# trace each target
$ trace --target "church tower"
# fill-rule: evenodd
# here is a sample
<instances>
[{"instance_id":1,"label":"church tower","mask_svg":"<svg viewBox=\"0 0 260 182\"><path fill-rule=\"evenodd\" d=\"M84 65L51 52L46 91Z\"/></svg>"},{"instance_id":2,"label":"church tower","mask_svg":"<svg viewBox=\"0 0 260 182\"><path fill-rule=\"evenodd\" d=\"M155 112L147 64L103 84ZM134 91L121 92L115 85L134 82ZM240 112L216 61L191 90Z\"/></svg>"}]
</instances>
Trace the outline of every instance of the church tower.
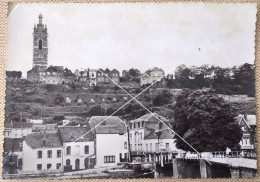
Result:
<instances>
[{"instance_id":1,"label":"church tower","mask_svg":"<svg viewBox=\"0 0 260 182\"><path fill-rule=\"evenodd\" d=\"M37 25L34 25L33 38L33 68L37 67L38 69L39 67L39 71L43 71L47 69L48 61L48 40L47 25L43 25L42 22L42 18L44 17L40 14L38 18L39 18L39 21Z\"/></svg>"}]
</instances>

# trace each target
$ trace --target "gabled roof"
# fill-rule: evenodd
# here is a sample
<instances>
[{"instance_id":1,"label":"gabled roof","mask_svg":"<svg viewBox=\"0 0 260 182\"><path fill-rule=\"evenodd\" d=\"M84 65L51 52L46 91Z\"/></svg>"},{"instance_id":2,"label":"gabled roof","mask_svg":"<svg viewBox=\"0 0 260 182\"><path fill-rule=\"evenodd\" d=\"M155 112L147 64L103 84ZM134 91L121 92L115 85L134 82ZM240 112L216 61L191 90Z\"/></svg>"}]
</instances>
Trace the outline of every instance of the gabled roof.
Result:
<instances>
[{"instance_id":1,"label":"gabled roof","mask_svg":"<svg viewBox=\"0 0 260 182\"><path fill-rule=\"evenodd\" d=\"M64 70L64 77L76 77L72 72L72 71L66 68Z\"/></svg>"},{"instance_id":2,"label":"gabled roof","mask_svg":"<svg viewBox=\"0 0 260 182\"><path fill-rule=\"evenodd\" d=\"M114 70L111 70L111 72L118 73L120 72L116 69L112 69Z\"/></svg>"},{"instance_id":3,"label":"gabled roof","mask_svg":"<svg viewBox=\"0 0 260 182\"><path fill-rule=\"evenodd\" d=\"M63 142L74 142L76 139L77 141L78 142L89 141L93 141L94 139L94 137L93 132L90 132L90 128L88 127L83 127L69 126L65 126L63 127L59 127L59 131L61 138ZM86 134L88 131L90 133ZM80 140L77 140L78 138Z\"/></svg>"},{"instance_id":4,"label":"gabled roof","mask_svg":"<svg viewBox=\"0 0 260 182\"><path fill-rule=\"evenodd\" d=\"M105 73L109 73L110 71L107 67L105 70Z\"/></svg>"},{"instance_id":5,"label":"gabled roof","mask_svg":"<svg viewBox=\"0 0 260 182\"><path fill-rule=\"evenodd\" d=\"M119 117L115 116L109 116L111 117L105 116L94 116L90 118L89 123L89 124L91 128L95 128L94 130L96 134L125 134L127 131L125 123ZM99 124L101 125L98 125Z\"/></svg>"},{"instance_id":6,"label":"gabled roof","mask_svg":"<svg viewBox=\"0 0 260 182\"><path fill-rule=\"evenodd\" d=\"M32 128L33 127L33 123L23 122L14 122L12 123L6 123L4 124L5 128L17 128L15 129L20 128Z\"/></svg>"},{"instance_id":7,"label":"gabled roof","mask_svg":"<svg viewBox=\"0 0 260 182\"><path fill-rule=\"evenodd\" d=\"M62 72L64 70L63 67L64 66L51 66L53 65L49 66L46 70L48 72Z\"/></svg>"},{"instance_id":8,"label":"gabled roof","mask_svg":"<svg viewBox=\"0 0 260 182\"><path fill-rule=\"evenodd\" d=\"M46 132L45 134L42 132L38 132L36 133L32 133L26 136L25 141L30 147L34 149L39 148L44 148L44 137L45 139L45 148L51 148L62 147L62 143L58 134L58 132Z\"/></svg>"},{"instance_id":9,"label":"gabled roof","mask_svg":"<svg viewBox=\"0 0 260 182\"><path fill-rule=\"evenodd\" d=\"M235 118L239 124L240 124L242 120L244 121L249 128L252 126L256 126L256 115L246 115L246 116L241 114L239 115Z\"/></svg>"},{"instance_id":10,"label":"gabled roof","mask_svg":"<svg viewBox=\"0 0 260 182\"><path fill-rule=\"evenodd\" d=\"M4 143L3 148L4 146L4 152L7 152L8 153L12 151L13 150L14 152L19 151L21 151L22 145L21 145L23 142L23 138L4 138Z\"/></svg>"},{"instance_id":11,"label":"gabled roof","mask_svg":"<svg viewBox=\"0 0 260 182\"><path fill-rule=\"evenodd\" d=\"M133 121L129 121L132 123L137 122L143 122L144 120L144 139L158 139L158 137L155 132L157 130L161 131L160 132L160 139L173 139L174 135L168 128L169 127L166 127L170 125L168 120L160 115L156 113L150 114L152 113L148 113Z\"/></svg>"}]
</instances>

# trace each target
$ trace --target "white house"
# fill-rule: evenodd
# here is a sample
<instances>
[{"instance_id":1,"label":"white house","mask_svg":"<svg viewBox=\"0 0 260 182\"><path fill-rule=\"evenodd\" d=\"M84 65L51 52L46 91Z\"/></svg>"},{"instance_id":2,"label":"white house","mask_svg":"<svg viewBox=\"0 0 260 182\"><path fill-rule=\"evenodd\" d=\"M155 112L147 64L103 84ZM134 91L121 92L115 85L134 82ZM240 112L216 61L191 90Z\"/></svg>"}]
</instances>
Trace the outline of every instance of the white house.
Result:
<instances>
[{"instance_id":1,"label":"white house","mask_svg":"<svg viewBox=\"0 0 260 182\"><path fill-rule=\"evenodd\" d=\"M94 128L96 149L96 167L115 166L116 166L120 163L125 162L127 162L128 154L128 141L127 128L124 121L123 121L119 118L115 116L110 116L109 118L106 116L94 116L90 118L89 122L90 128ZM97 124L102 123L99 125Z\"/></svg>"},{"instance_id":2,"label":"white house","mask_svg":"<svg viewBox=\"0 0 260 182\"><path fill-rule=\"evenodd\" d=\"M63 149L61 141L57 131L53 132L45 132L47 133L40 132L29 134L25 139L23 143L23 165L22 169L24 173L50 173L59 172L63 170L62 167L62 149Z\"/></svg>"},{"instance_id":3,"label":"white house","mask_svg":"<svg viewBox=\"0 0 260 182\"><path fill-rule=\"evenodd\" d=\"M26 136L31 133L32 133L33 128L33 124L32 123L22 122L12 122L10 123L5 123L4 126L5 124L4 131L4 137L7 138L22 138Z\"/></svg>"},{"instance_id":4,"label":"white house","mask_svg":"<svg viewBox=\"0 0 260 182\"><path fill-rule=\"evenodd\" d=\"M241 150L246 151L252 151L256 150L256 115L239 115L236 119L242 130L243 134L242 138L240 142Z\"/></svg>"},{"instance_id":5,"label":"white house","mask_svg":"<svg viewBox=\"0 0 260 182\"><path fill-rule=\"evenodd\" d=\"M95 164L95 155L94 138L93 133L91 133L85 134L91 129L86 127L64 126L66 127L59 127L59 132L63 145L64 150L63 151L63 161L62 165L64 166L64 171L79 170L84 169L93 168Z\"/></svg>"},{"instance_id":6,"label":"white house","mask_svg":"<svg viewBox=\"0 0 260 182\"><path fill-rule=\"evenodd\" d=\"M157 114L155 113L156 117L152 115L153 114L147 114L135 120L129 121L130 134L129 135L131 152L147 153L151 153L165 151L165 152L176 151L177 149L175 145L175 141L173 132L172 132L160 121L156 118L157 117L161 120L166 124L169 125L169 121Z\"/></svg>"},{"instance_id":7,"label":"white house","mask_svg":"<svg viewBox=\"0 0 260 182\"><path fill-rule=\"evenodd\" d=\"M97 84L97 79L96 81L97 77L97 71L99 70L95 69L91 69L87 70L89 71L89 82L90 86L96 86Z\"/></svg>"}]
</instances>

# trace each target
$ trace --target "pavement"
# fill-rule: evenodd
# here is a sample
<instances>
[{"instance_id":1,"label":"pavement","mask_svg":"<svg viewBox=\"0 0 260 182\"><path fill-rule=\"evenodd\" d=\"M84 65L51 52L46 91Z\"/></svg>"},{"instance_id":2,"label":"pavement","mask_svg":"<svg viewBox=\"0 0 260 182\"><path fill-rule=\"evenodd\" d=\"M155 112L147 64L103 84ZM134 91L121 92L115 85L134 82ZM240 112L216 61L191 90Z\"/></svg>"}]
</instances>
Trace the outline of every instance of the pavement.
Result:
<instances>
[{"instance_id":1,"label":"pavement","mask_svg":"<svg viewBox=\"0 0 260 182\"><path fill-rule=\"evenodd\" d=\"M213 162L225 164L227 164L233 167L242 167L254 169L257 169L257 160L255 159L239 158L212 158L208 161Z\"/></svg>"}]
</instances>

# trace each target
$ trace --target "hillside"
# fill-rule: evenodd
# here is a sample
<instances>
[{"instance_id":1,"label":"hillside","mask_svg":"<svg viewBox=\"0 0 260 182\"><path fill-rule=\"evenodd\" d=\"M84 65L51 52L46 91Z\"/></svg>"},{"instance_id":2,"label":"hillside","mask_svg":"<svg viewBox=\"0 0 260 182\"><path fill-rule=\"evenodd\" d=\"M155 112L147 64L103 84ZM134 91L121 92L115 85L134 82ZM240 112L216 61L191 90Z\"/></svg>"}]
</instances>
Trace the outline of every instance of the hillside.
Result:
<instances>
[{"instance_id":1,"label":"hillside","mask_svg":"<svg viewBox=\"0 0 260 182\"><path fill-rule=\"evenodd\" d=\"M6 88L6 122L24 120L30 118L42 118L47 122L53 123L53 117L57 116L74 117L78 117L85 121L85 119L94 115L109 115L113 113L118 109L121 108L119 111L114 114L119 116L124 119L128 120L137 118L149 112L134 101L132 101L123 107L122 106L132 98L119 88L95 88L90 89L85 87L79 86L52 85L38 84L7 83ZM172 114L174 111L174 101L179 92L171 91L172 97L169 104L155 107L152 102L157 95L162 93L162 89L151 89L151 91L146 91L137 97L140 102L150 110L166 117L167 118L172 119ZM239 102L231 102L237 108L238 113L243 114L255 114L255 101L241 101ZM126 89L131 95L135 96L143 90L139 88L137 89ZM72 103L68 102L69 99Z\"/></svg>"}]
</instances>

